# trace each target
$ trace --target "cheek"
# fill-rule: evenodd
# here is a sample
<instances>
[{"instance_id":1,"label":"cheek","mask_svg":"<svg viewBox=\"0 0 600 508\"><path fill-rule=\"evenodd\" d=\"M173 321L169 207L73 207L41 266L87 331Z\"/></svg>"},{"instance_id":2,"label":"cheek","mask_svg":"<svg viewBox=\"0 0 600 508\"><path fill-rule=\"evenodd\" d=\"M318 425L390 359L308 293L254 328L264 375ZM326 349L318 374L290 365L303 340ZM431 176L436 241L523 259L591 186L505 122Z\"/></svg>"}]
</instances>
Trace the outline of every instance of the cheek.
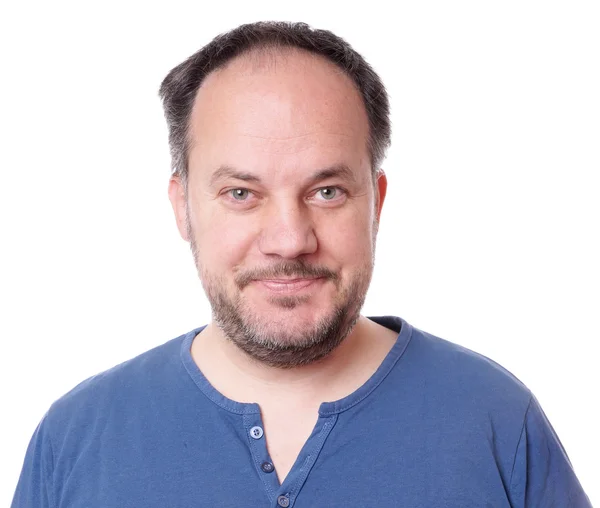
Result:
<instances>
[{"instance_id":1,"label":"cheek","mask_svg":"<svg viewBox=\"0 0 600 508\"><path fill-rule=\"evenodd\" d=\"M373 252L373 246L372 242L373 228L372 217L364 212L354 215L342 221L334 221L325 228L320 228L318 238L321 252L327 257L335 260L342 269L356 267L362 267L366 264L371 263Z\"/></svg>"},{"instance_id":2,"label":"cheek","mask_svg":"<svg viewBox=\"0 0 600 508\"><path fill-rule=\"evenodd\" d=\"M200 259L207 270L214 271L214 267L232 267L240 264L251 247L256 235L246 221L240 221L238 217L233 217L222 214L213 213L209 210L203 210L196 222L195 233Z\"/></svg>"}]
</instances>

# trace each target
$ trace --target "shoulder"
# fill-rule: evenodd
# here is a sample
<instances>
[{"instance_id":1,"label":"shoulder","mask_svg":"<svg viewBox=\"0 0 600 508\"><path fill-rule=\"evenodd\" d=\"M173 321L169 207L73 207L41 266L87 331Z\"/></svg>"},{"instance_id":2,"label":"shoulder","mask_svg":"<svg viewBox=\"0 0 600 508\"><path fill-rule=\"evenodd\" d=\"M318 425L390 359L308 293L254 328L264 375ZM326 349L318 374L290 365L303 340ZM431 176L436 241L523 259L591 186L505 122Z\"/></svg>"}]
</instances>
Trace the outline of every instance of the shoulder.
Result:
<instances>
[{"instance_id":1,"label":"shoulder","mask_svg":"<svg viewBox=\"0 0 600 508\"><path fill-rule=\"evenodd\" d=\"M407 363L427 377L432 375L438 378L444 378L444 382L462 383L465 388L476 388L475 382L481 382L488 388L501 388L523 394L529 402L531 394L526 386L511 372L495 361L479 353L458 344L419 329L411 325L401 318L393 316L372 317L370 319L399 333L398 341L404 344L401 364L403 369L408 368Z\"/></svg>"},{"instance_id":2,"label":"shoulder","mask_svg":"<svg viewBox=\"0 0 600 508\"><path fill-rule=\"evenodd\" d=\"M462 381L468 379L482 381L488 386L504 387L508 389L526 393L528 398L530 394L527 388L514 374L491 358L460 345L418 329L413 328L413 344L416 349L423 354L422 358L424 362L430 363L445 373Z\"/></svg>"},{"instance_id":3,"label":"shoulder","mask_svg":"<svg viewBox=\"0 0 600 508\"><path fill-rule=\"evenodd\" d=\"M413 328L413 335L411 343L415 357L425 372L436 377L445 385L447 390L469 397L487 406L495 404L509 404L518 407L520 413L524 415L530 402L532 395L529 389L510 371L495 361L479 353L457 344L420 330Z\"/></svg>"},{"instance_id":4,"label":"shoulder","mask_svg":"<svg viewBox=\"0 0 600 508\"><path fill-rule=\"evenodd\" d=\"M529 389L512 373L494 360L460 345L421 330L412 326L400 318L386 317L376 319L379 323L400 332L399 341L407 343L394 369L395 387L410 386L416 397L421 397L440 410L444 408L451 413L458 412L462 415L469 414L482 416L491 415L510 422L517 427L523 423L532 395Z\"/></svg>"},{"instance_id":5,"label":"shoulder","mask_svg":"<svg viewBox=\"0 0 600 508\"><path fill-rule=\"evenodd\" d=\"M45 424L56 434L67 433L103 420L109 414L115 416L128 414L132 406L143 404L150 393L156 394L165 393L169 386L176 390L174 383L182 369L181 352L184 341L193 337L200 329L195 329L98 374L94 375L80 383L53 403L45 416Z\"/></svg>"},{"instance_id":6,"label":"shoulder","mask_svg":"<svg viewBox=\"0 0 600 508\"><path fill-rule=\"evenodd\" d=\"M181 358L184 347L200 329L196 329L83 381L53 403L39 424L29 443L15 497L16 503L25 506L56 506L60 489L70 481L76 463L81 471L93 471L96 476L107 460L114 460L116 450L131 449L131 444L161 412L172 413L177 404L175 394L186 389L187 384L194 382L186 374Z\"/></svg>"}]
</instances>

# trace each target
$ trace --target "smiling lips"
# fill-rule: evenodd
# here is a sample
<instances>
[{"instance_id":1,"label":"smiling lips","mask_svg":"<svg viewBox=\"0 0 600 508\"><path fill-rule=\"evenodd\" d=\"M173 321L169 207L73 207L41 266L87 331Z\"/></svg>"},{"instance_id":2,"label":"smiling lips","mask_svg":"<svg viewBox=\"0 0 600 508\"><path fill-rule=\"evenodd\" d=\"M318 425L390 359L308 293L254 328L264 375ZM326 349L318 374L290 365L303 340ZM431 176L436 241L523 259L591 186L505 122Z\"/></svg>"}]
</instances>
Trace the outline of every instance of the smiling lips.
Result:
<instances>
[{"instance_id":1,"label":"smiling lips","mask_svg":"<svg viewBox=\"0 0 600 508\"><path fill-rule=\"evenodd\" d=\"M295 293L314 285L325 280L322 278L298 278L290 279L281 278L277 279L259 279L254 281L270 291L281 293Z\"/></svg>"}]
</instances>

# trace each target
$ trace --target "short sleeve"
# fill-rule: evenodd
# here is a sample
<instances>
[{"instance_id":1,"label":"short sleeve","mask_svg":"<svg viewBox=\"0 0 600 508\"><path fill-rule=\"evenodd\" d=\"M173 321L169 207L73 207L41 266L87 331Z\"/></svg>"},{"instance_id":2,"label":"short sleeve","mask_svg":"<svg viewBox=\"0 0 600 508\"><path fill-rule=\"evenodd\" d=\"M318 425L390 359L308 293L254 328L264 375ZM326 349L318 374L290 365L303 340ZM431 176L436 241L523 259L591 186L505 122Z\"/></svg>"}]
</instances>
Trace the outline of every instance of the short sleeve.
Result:
<instances>
[{"instance_id":1,"label":"short sleeve","mask_svg":"<svg viewBox=\"0 0 600 508\"><path fill-rule=\"evenodd\" d=\"M28 446L23 466L11 506L11 508L54 508L52 479L53 465L53 455L48 428L47 416L43 418L34 433Z\"/></svg>"},{"instance_id":2,"label":"short sleeve","mask_svg":"<svg viewBox=\"0 0 600 508\"><path fill-rule=\"evenodd\" d=\"M516 453L510 483L511 505L516 508L550 507L559 508L591 508L590 502L583 490L576 476L563 446L535 397L532 396L523 427Z\"/></svg>"}]
</instances>

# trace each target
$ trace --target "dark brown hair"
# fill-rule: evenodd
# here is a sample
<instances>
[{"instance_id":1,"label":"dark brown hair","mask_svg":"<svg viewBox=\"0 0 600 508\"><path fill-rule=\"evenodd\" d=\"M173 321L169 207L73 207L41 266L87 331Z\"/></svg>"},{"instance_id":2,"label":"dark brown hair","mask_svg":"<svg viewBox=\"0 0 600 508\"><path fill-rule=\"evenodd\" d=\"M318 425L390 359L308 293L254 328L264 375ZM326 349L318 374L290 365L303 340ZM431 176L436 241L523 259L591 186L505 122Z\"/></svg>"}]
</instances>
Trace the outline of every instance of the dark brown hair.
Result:
<instances>
[{"instance_id":1,"label":"dark brown hair","mask_svg":"<svg viewBox=\"0 0 600 508\"><path fill-rule=\"evenodd\" d=\"M217 36L208 44L169 72L160 86L159 96L162 100L168 127L173 173L181 178L183 185L187 188L189 141L188 130L191 113L197 92L207 75L225 65L236 57L254 50L284 48L298 48L324 57L342 69L354 82L363 99L369 122L369 137L368 144L373 174L378 170L390 142L391 128L389 116L389 102L387 93L381 80L364 58L351 47L345 40L326 30L314 29L304 23L278 22L258 22L243 25Z\"/></svg>"}]
</instances>

